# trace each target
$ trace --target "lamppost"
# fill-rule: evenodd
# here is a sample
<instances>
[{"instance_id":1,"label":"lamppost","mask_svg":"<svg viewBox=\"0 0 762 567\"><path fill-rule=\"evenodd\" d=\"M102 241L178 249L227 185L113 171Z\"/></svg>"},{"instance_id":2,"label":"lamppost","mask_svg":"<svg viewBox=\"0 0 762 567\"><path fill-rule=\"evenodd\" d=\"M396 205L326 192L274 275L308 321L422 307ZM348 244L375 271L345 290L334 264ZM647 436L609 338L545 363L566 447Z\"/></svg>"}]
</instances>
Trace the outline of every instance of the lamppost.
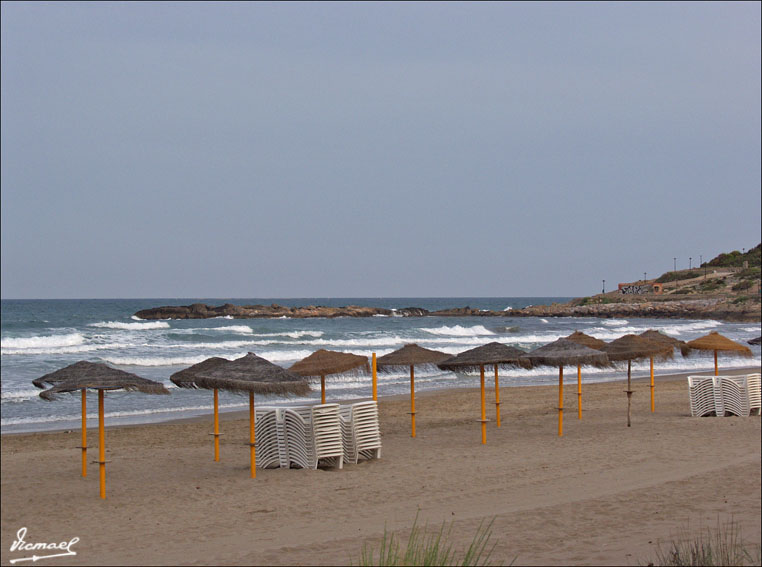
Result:
<instances>
[{"instance_id":1,"label":"lamppost","mask_svg":"<svg viewBox=\"0 0 762 567\"><path fill-rule=\"evenodd\" d=\"M605 279L603 279L602 282L603 282L602 293L605 293Z\"/></svg>"},{"instance_id":2,"label":"lamppost","mask_svg":"<svg viewBox=\"0 0 762 567\"><path fill-rule=\"evenodd\" d=\"M703 265L703 255L700 254L700 266Z\"/></svg>"},{"instance_id":3,"label":"lamppost","mask_svg":"<svg viewBox=\"0 0 762 567\"><path fill-rule=\"evenodd\" d=\"M692 257L689 257L689 270L692 269Z\"/></svg>"},{"instance_id":4,"label":"lamppost","mask_svg":"<svg viewBox=\"0 0 762 567\"><path fill-rule=\"evenodd\" d=\"M673 271L676 271L676 258L677 257L673 258Z\"/></svg>"}]
</instances>

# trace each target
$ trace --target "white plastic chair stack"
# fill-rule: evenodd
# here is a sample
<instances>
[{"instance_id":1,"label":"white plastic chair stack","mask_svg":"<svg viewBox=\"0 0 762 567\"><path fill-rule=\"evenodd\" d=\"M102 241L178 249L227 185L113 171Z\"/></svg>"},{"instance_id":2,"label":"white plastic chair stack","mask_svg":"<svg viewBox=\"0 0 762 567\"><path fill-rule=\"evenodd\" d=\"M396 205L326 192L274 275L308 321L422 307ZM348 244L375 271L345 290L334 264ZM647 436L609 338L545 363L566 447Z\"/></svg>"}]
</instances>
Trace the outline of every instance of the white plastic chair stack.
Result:
<instances>
[{"instance_id":1,"label":"white plastic chair stack","mask_svg":"<svg viewBox=\"0 0 762 567\"><path fill-rule=\"evenodd\" d=\"M743 375L737 376L719 376L715 378L715 392L719 392L722 402L723 414L717 408L717 415L723 415L731 414L742 417L748 417L750 413L749 400L749 394L747 380L747 376Z\"/></svg>"},{"instance_id":2,"label":"white plastic chair stack","mask_svg":"<svg viewBox=\"0 0 762 567\"><path fill-rule=\"evenodd\" d=\"M344 462L357 463L360 458L368 459L375 458L380 458L381 448L381 439L378 418L377 402L372 401L343 405L341 409L341 421L344 446Z\"/></svg>"},{"instance_id":3,"label":"white plastic chair stack","mask_svg":"<svg viewBox=\"0 0 762 567\"><path fill-rule=\"evenodd\" d=\"M324 404L313 406L311 412L311 427L313 435L314 448L312 468L317 468L320 461L329 461L325 463L343 468L343 457L344 453L339 404Z\"/></svg>"},{"instance_id":4,"label":"white plastic chair stack","mask_svg":"<svg viewBox=\"0 0 762 567\"><path fill-rule=\"evenodd\" d=\"M716 411L714 377L710 376L688 376L689 393L691 416L696 417L700 417L710 415Z\"/></svg>"},{"instance_id":5,"label":"white plastic chair stack","mask_svg":"<svg viewBox=\"0 0 762 567\"><path fill-rule=\"evenodd\" d=\"M760 381L760 373L747 375L747 382L749 397L749 403L750 413L760 414L762 410L762 395Z\"/></svg>"},{"instance_id":6,"label":"white plastic chair stack","mask_svg":"<svg viewBox=\"0 0 762 567\"><path fill-rule=\"evenodd\" d=\"M288 468L293 465L303 468L312 468L313 456L312 442L311 439L312 435L309 418L305 419L300 411L295 411L293 407L284 410L283 415L284 415L285 445L286 462L283 468ZM310 408L306 408L308 417Z\"/></svg>"},{"instance_id":7,"label":"white plastic chair stack","mask_svg":"<svg viewBox=\"0 0 762 567\"><path fill-rule=\"evenodd\" d=\"M268 408L255 408L256 445L256 466L260 468L274 468L282 465L281 460L281 444L279 438L279 411L275 408Z\"/></svg>"}]
</instances>

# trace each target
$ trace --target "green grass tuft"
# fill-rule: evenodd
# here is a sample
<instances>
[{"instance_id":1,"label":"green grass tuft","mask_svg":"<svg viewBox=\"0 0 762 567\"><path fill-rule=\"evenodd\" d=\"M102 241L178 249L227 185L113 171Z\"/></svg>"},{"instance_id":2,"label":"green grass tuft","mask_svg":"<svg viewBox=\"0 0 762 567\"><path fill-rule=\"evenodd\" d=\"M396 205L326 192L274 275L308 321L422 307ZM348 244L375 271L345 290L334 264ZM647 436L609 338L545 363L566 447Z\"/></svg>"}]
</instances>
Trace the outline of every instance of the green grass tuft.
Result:
<instances>
[{"instance_id":1,"label":"green grass tuft","mask_svg":"<svg viewBox=\"0 0 762 567\"><path fill-rule=\"evenodd\" d=\"M660 544L656 551L656 558L644 564L650 566L737 566L760 565L760 545L748 545L743 542L739 525L732 520L723 524L719 522L716 528L703 530L696 536L691 536L687 530L683 530L682 534L664 548Z\"/></svg>"},{"instance_id":2,"label":"green grass tuft","mask_svg":"<svg viewBox=\"0 0 762 567\"><path fill-rule=\"evenodd\" d=\"M464 553L458 554L449 541L452 530L452 524L448 528L444 522L438 531L429 532L426 525L422 528L417 525L418 518L417 514L404 549L395 535L385 530L377 552L367 544L363 546L360 563L361 566L441 566L450 565L473 566L490 565L489 561L495 544L489 545L494 518L486 526L481 523L471 543Z\"/></svg>"}]
</instances>

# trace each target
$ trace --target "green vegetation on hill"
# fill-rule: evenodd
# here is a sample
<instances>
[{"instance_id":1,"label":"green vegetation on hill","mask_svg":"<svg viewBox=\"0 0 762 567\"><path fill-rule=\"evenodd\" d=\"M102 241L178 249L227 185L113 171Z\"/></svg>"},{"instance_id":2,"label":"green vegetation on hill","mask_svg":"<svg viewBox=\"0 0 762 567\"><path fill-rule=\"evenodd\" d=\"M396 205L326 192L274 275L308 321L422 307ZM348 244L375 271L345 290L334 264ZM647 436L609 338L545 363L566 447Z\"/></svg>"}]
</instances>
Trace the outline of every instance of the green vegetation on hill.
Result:
<instances>
[{"instance_id":1,"label":"green vegetation on hill","mask_svg":"<svg viewBox=\"0 0 762 567\"><path fill-rule=\"evenodd\" d=\"M746 253L742 253L736 250L729 253L722 253L708 262L702 264L702 266L713 267L742 267L744 262L747 261L749 266L758 266L762 265L762 244L758 244L756 247L751 249Z\"/></svg>"}]
</instances>

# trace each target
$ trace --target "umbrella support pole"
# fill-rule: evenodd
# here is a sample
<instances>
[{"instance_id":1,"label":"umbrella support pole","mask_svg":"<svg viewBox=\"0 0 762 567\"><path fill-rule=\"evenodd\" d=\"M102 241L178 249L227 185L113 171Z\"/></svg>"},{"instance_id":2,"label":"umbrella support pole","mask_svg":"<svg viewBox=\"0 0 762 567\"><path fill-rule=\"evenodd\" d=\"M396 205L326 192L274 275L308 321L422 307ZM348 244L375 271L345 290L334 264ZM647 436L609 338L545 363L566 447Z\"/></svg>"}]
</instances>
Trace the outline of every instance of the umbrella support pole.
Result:
<instances>
[{"instance_id":1,"label":"umbrella support pole","mask_svg":"<svg viewBox=\"0 0 762 567\"><path fill-rule=\"evenodd\" d=\"M559 366L559 403L558 412L559 410L558 419L558 436L563 436L563 366Z\"/></svg>"},{"instance_id":2,"label":"umbrella support pole","mask_svg":"<svg viewBox=\"0 0 762 567\"><path fill-rule=\"evenodd\" d=\"M326 376L322 375L320 376L321 380L321 404L325 404L326 402L325 389L325 377Z\"/></svg>"},{"instance_id":3,"label":"umbrella support pole","mask_svg":"<svg viewBox=\"0 0 762 567\"><path fill-rule=\"evenodd\" d=\"M81 397L82 423L81 430L81 451L82 471L81 476L86 478L87 474L87 438L86 415L86 388L82 388Z\"/></svg>"},{"instance_id":4,"label":"umbrella support pole","mask_svg":"<svg viewBox=\"0 0 762 567\"><path fill-rule=\"evenodd\" d=\"M214 424L213 422L214 429L213 433L214 437L214 461L220 461L219 430L218 391L218 389L214 387L213 392L214 414Z\"/></svg>"},{"instance_id":5,"label":"umbrella support pole","mask_svg":"<svg viewBox=\"0 0 762 567\"><path fill-rule=\"evenodd\" d=\"M372 355L372 399L377 402L377 367L376 354L375 351Z\"/></svg>"},{"instance_id":6,"label":"umbrella support pole","mask_svg":"<svg viewBox=\"0 0 762 567\"><path fill-rule=\"evenodd\" d=\"M651 405L651 413L655 412L655 394L654 375L653 356L650 359L650 383Z\"/></svg>"},{"instance_id":7,"label":"umbrella support pole","mask_svg":"<svg viewBox=\"0 0 762 567\"><path fill-rule=\"evenodd\" d=\"M631 385L631 360L628 360L628 372L627 389L626 391L628 400L627 413L627 426L631 428L631 398L632 394Z\"/></svg>"},{"instance_id":8,"label":"umbrella support pole","mask_svg":"<svg viewBox=\"0 0 762 567\"><path fill-rule=\"evenodd\" d=\"M482 444L486 444L486 431L485 388L485 378L484 365L480 365L480 378L481 400L481 440Z\"/></svg>"},{"instance_id":9,"label":"umbrella support pole","mask_svg":"<svg viewBox=\"0 0 762 567\"><path fill-rule=\"evenodd\" d=\"M256 461L255 438L255 422L254 399L254 393L249 391L249 406L250 428L250 456L251 478L256 478Z\"/></svg>"},{"instance_id":10,"label":"umbrella support pole","mask_svg":"<svg viewBox=\"0 0 762 567\"><path fill-rule=\"evenodd\" d=\"M410 376L411 398L411 437L415 438L416 437L415 402L414 379L414 368L412 365L410 368Z\"/></svg>"},{"instance_id":11,"label":"umbrella support pole","mask_svg":"<svg viewBox=\"0 0 762 567\"><path fill-rule=\"evenodd\" d=\"M718 357L717 350L715 350L714 353L714 368L715 376L718 376Z\"/></svg>"},{"instance_id":12,"label":"umbrella support pole","mask_svg":"<svg viewBox=\"0 0 762 567\"><path fill-rule=\"evenodd\" d=\"M499 378L498 375L498 365L496 364L494 368L495 374L495 396L496 402L495 400L496 410L496 425L498 428L501 427L500 406Z\"/></svg>"},{"instance_id":13,"label":"umbrella support pole","mask_svg":"<svg viewBox=\"0 0 762 567\"><path fill-rule=\"evenodd\" d=\"M579 363L577 366L577 386L578 408L578 419L581 420L582 418L582 398L581 375L581 366Z\"/></svg>"},{"instance_id":14,"label":"umbrella support pole","mask_svg":"<svg viewBox=\"0 0 762 567\"><path fill-rule=\"evenodd\" d=\"M100 389L98 393L99 419L99 455L100 499L106 499L106 493L105 448L104 414L104 390Z\"/></svg>"}]
</instances>

